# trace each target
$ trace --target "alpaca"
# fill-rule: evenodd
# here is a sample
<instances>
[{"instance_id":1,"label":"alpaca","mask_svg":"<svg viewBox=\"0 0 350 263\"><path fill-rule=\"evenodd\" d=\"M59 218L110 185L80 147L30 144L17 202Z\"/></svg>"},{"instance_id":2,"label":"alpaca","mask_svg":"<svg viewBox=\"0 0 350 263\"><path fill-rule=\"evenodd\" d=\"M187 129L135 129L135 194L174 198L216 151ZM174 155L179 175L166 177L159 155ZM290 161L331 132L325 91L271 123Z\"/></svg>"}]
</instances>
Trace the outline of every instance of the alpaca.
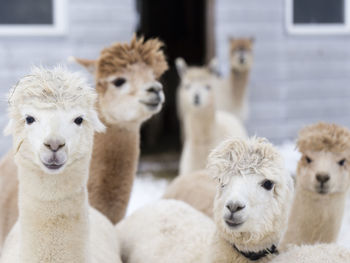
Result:
<instances>
[{"instance_id":1,"label":"alpaca","mask_svg":"<svg viewBox=\"0 0 350 263\"><path fill-rule=\"evenodd\" d=\"M88 205L87 185L92 148L94 131L104 131L104 126L99 120L94 108L97 96L94 90L90 88L82 78L59 67L52 70L41 68L36 68L27 76L21 79L10 93L9 100L9 112L10 122L6 129L8 133L13 135L13 148L15 155L15 162L18 168L19 192L18 202L19 212L19 219L7 237L0 261L2 263L23 262L27 263L48 262L120 262L117 237L113 233L114 227L103 215Z\"/></svg>"},{"instance_id":2,"label":"alpaca","mask_svg":"<svg viewBox=\"0 0 350 263\"><path fill-rule=\"evenodd\" d=\"M217 183L217 192L214 203L214 221L181 201L173 200L162 200L144 207L120 222L116 227L120 243L120 250L123 261L128 263L147 262L228 262L243 263L255 260L266 262L276 253L279 240L287 223L288 214L293 192L293 181L284 167L282 158L275 148L264 139L256 138L245 140L235 138L224 141L208 156L208 165L210 173Z\"/></svg>"},{"instance_id":3,"label":"alpaca","mask_svg":"<svg viewBox=\"0 0 350 263\"><path fill-rule=\"evenodd\" d=\"M213 218L213 202L215 197L216 191L216 186L215 182L207 170L201 170L190 173L178 176L171 182L165 191L163 195L163 199L171 199L180 200L190 205L194 208L200 211L205 214L211 218Z\"/></svg>"},{"instance_id":4,"label":"alpaca","mask_svg":"<svg viewBox=\"0 0 350 263\"><path fill-rule=\"evenodd\" d=\"M246 120L248 111L247 102L247 85L250 72L253 62L253 57L252 50L254 39L252 38L230 38L230 74L228 78L221 79L216 97L217 101L218 109L230 112L242 120Z\"/></svg>"},{"instance_id":5,"label":"alpaca","mask_svg":"<svg viewBox=\"0 0 350 263\"><path fill-rule=\"evenodd\" d=\"M91 205L108 217L114 224L124 217L128 203L139 157L140 137L140 127L143 122L160 111L164 102L164 94L162 90L162 86L157 80L167 68L167 64L164 54L161 50L162 43L156 39L146 41L142 38L138 39L134 37L130 44L124 43L116 43L102 50L101 55L98 60L74 59L95 75L98 95L97 108L99 117L107 128L105 133L95 134L93 153L90 168L90 176L88 184L89 198ZM17 194L17 184L15 180L17 171L13 161L12 153L8 153L0 165L0 170L5 172L0 175L0 191L4 185L2 181L6 181L6 191L1 194L0 209L6 216L0 219L0 251L4 239L18 217L16 198ZM10 204L5 200L11 200Z\"/></svg>"},{"instance_id":6,"label":"alpaca","mask_svg":"<svg viewBox=\"0 0 350 263\"><path fill-rule=\"evenodd\" d=\"M116 43L102 50L101 55L97 61L76 59L76 61L94 73L96 80L96 85L99 96L97 106L100 118L107 128L106 134L96 134L94 148L90 170L90 177L88 185L90 204L105 215L115 224L123 218L128 204L139 157L140 145L140 128L142 123L160 111L165 100L162 85L158 80L168 67L162 48L164 44L157 39L151 39L146 41L142 38L137 39L135 35L129 44Z\"/></svg>"},{"instance_id":7,"label":"alpaca","mask_svg":"<svg viewBox=\"0 0 350 263\"><path fill-rule=\"evenodd\" d=\"M246 132L241 122L236 117L225 112L215 110L215 79L210 71L207 67L187 67L184 59L177 59L176 63L179 74L181 77L181 84L179 88L179 92L178 101L180 101L180 111L183 116L185 140L180 160L180 175L185 174L205 168L207 157L209 153L216 145L227 137L234 136L242 138L246 138Z\"/></svg>"},{"instance_id":8,"label":"alpaca","mask_svg":"<svg viewBox=\"0 0 350 263\"><path fill-rule=\"evenodd\" d=\"M289 221L288 228L282 243L282 248L289 244L297 244L295 245L322 243L331 243L336 241L340 229L345 206L346 194L350 184L350 165L347 163L350 159L350 131L346 128L334 124L319 123L305 127L301 130L298 137L297 146L302 155L298 165L296 179L296 191Z\"/></svg>"},{"instance_id":9,"label":"alpaca","mask_svg":"<svg viewBox=\"0 0 350 263\"><path fill-rule=\"evenodd\" d=\"M282 253L273 259L270 263L301 263L305 262L310 263L328 263L332 262L341 263L349 263L350 257L350 253L349 249L347 249L335 244L318 244L314 245L292 246L287 251Z\"/></svg>"}]
</instances>

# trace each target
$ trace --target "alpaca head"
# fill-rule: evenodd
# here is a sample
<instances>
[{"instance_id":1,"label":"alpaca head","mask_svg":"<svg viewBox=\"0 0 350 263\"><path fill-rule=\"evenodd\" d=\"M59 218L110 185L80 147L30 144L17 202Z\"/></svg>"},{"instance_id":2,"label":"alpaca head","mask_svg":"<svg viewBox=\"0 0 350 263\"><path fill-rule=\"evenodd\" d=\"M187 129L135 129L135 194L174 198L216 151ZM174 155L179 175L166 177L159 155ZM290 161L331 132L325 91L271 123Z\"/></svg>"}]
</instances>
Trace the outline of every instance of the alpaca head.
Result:
<instances>
[{"instance_id":1,"label":"alpaca head","mask_svg":"<svg viewBox=\"0 0 350 263\"><path fill-rule=\"evenodd\" d=\"M299 151L303 154L298 164L297 181L297 186L303 189L314 193L320 196L325 195L343 192L349 188L350 180L350 131L346 128L334 124L319 123L305 127L300 131L297 144Z\"/></svg>"},{"instance_id":2,"label":"alpaca head","mask_svg":"<svg viewBox=\"0 0 350 263\"><path fill-rule=\"evenodd\" d=\"M96 60L74 59L79 63L85 67L95 75L98 94L99 110L104 121L110 124L118 124L126 122L135 123L141 123L160 111L165 100L162 85L158 80L168 67L164 54L162 50L163 43L156 39L151 39L146 41L142 38L137 39L135 35L130 43L116 43L102 50L100 57Z\"/></svg>"},{"instance_id":3,"label":"alpaca head","mask_svg":"<svg viewBox=\"0 0 350 263\"><path fill-rule=\"evenodd\" d=\"M208 158L208 167L212 175L218 183L217 192L214 203L214 218L219 232L225 240L234 245L239 249L245 251L259 251L263 249L268 248L273 244L277 245L282 234L286 227L289 210L293 194L293 182L286 170L281 156L278 152L266 139L258 138L253 138L246 140L233 138L223 142L215 149L211 153Z\"/></svg>"},{"instance_id":4,"label":"alpaca head","mask_svg":"<svg viewBox=\"0 0 350 263\"><path fill-rule=\"evenodd\" d=\"M217 77L215 74L215 65L214 67L215 60L212 60L208 66L200 67L196 67L194 66L188 67L185 61L181 58L176 58L176 67L181 80L179 88L180 95L180 99L187 110L194 111L201 111L204 109L212 108L215 106L214 89L216 85Z\"/></svg>"},{"instance_id":5,"label":"alpaca head","mask_svg":"<svg viewBox=\"0 0 350 263\"><path fill-rule=\"evenodd\" d=\"M254 40L253 38L240 38L236 39L232 38L230 40L230 60L231 70L233 70L239 72L243 72L248 70L251 68L253 61L253 57L252 48Z\"/></svg>"},{"instance_id":6,"label":"alpaca head","mask_svg":"<svg viewBox=\"0 0 350 263\"><path fill-rule=\"evenodd\" d=\"M77 74L68 72L64 69L58 67L52 70L41 68L34 68L30 74L22 78L13 89L9 92L9 111L10 121L5 131L13 136L15 157L17 162L28 165L33 169L37 168L43 170L47 173L59 174L74 161L90 155L93 139L94 131L101 131L105 128L98 118L94 106L97 96L94 90L89 87L84 80Z\"/></svg>"}]
</instances>

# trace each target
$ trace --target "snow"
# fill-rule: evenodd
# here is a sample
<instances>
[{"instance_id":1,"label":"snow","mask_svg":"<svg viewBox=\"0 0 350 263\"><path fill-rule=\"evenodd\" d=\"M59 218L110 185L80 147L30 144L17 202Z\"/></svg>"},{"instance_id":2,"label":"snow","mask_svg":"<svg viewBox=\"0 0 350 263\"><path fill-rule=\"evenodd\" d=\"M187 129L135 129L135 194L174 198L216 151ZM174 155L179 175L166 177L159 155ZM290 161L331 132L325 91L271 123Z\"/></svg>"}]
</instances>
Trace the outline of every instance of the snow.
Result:
<instances>
[{"instance_id":1,"label":"snow","mask_svg":"<svg viewBox=\"0 0 350 263\"><path fill-rule=\"evenodd\" d=\"M139 208L146 204L151 203L155 201L161 197L167 186L170 180L163 178L156 177L151 173L146 173L136 177L127 213L128 215ZM293 175L295 175L295 173L297 162L301 155L295 150L295 144L292 142L286 142L278 147L285 160L285 164L289 172ZM350 248L350 194L347 199L345 214L343 219L343 223L337 243L346 247Z\"/></svg>"}]
</instances>

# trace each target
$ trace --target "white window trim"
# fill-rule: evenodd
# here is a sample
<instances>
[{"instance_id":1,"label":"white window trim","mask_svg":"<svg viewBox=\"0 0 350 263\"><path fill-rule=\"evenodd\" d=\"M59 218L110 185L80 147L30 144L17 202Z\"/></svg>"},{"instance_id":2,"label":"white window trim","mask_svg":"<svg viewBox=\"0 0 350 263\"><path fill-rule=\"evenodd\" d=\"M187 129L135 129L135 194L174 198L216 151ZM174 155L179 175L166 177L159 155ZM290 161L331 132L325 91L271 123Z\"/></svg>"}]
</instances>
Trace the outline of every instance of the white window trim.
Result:
<instances>
[{"instance_id":1,"label":"white window trim","mask_svg":"<svg viewBox=\"0 0 350 263\"><path fill-rule=\"evenodd\" d=\"M67 30L67 0L53 0L53 25L41 25L37 24L23 25L8 25L0 24L0 36L58 36L66 34Z\"/></svg>"},{"instance_id":2,"label":"white window trim","mask_svg":"<svg viewBox=\"0 0 350 263\"><path fill-rule=\"evenodd\" d=\"M293 0L286 0L285 8L286 14L285 13L286 22L286 26L287 32L291 34L308 35L325 35L346 34L350 34L350 7L349 0L345 0L345 24L297 24L299 25L293 24Z\"/></svg>"}]
</instances>

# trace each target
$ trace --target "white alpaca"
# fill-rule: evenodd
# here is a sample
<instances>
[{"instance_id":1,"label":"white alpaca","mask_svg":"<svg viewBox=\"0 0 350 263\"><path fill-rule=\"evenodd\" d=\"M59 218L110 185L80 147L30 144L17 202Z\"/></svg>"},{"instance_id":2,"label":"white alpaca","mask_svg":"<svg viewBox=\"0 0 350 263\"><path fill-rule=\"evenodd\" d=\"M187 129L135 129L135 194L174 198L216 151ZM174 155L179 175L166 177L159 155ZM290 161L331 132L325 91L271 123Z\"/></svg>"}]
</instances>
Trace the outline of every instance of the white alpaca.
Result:
<instances>
[{"instance_id":1,"label":"white alpaca","mask_svg":"<svg viewBox=\"0 0 350 263\"><path fill-rule=\"evenodd\" d=\"M220 79L216 98L218 107L218 109L230 112L242 120L246 119L248 114L247 95L247 89L249 76L253 61L253 55L252 50L254 39L250 38L230 38L230 72L229 77Z\"/></svg>"},{"instance_id":2,"label":"white alpaca","mask_svg":"<svg viewBox=\"0 0 350 263\"><path fill-rule=\"evenodd\" d=\"M293 191L293 182L284 167L282 158L273 146L264 139L253 138L248 140L232 139L222 142L209 156L208 163L211 174L218 183L214 207L215 223L203 214L182 202L174 200L163 200L140 209L117 225L117 231L121 246L121 254L124 261L128 263L149 262L233 262L231 263L251 262L250 259L259 259L259 262L267 262L276 251L277 246L286 224Z\"/></svg>"},{"instance_id":3,"label":"white alpaca","mask_svg":"<svg viewBox=\"0 0 350 263\"><path fill-rule=\"evenodd\" d=\"M315 244L317 245L312 245L294 246L290 247L286 252L282 253L273 259L270 263L332 263L330 262L339 263L349 263L350 259L350 250L335 244Z\"/></svg>"},{"instance_id":4,"label":"white alpaca","mask_svg":"<svg viewBox=\"0 0 350 263\"><path fill-rule=\"evenodd\" d=\"M208 68L190 67L189 69L183 59L177 59L176 63L181 79L181 84L179 88L178 102L180 115L184 123L184 135L185 139L180 161L180 175L205 168L207 157L210 151L224 139L231 136L242 138L246 138L246 132L241 122L236 117L225 112L215 110L215 78Z\"/></svg>"},{"instance_id":5,"label":"white alpaca","mask_svg":"<svg viewBox=\"0 0 350 263\"><path fill-rule=\"evenodd\" d=\"M215 197L216 191L216 186L215 182L207 170L200 170L191 173L178 176L171 182L165 191L163 198L167 199L171 199L180 200L187 203L196 209L200 211L213 219L213 202Z\"/></svg>"},{"instance_id":6,"label":"white alpaca","mask_svg":"<svg viewBox=\"0 0 350 263\"><path fill-rule=\"evenodd\" d=\"M6 239L0 263L77 262L120 262L116 236L112 234L114 229L111 223L101 214L89 206L87 195L87 184L94 131L101 131L105 128L98 118L94 106L96 102L97 95L78 75L70 73L60 68L50 70L35 68L31 74L21 79L15 88L10 92L9 101L10 121L6 131L13 135L13 148L15 155L15 161L18 168L19 190L18 206L19 210L19 219Z\"/></svg>"},{"instance_id":7,"label":"white alpaca","mask_svg":"<svg viewBox=\"0 0 350 263\"><path fill-rule=\"evenodd\" d=\"M300 131L297 144L302 156L298 164L296 180L296 192L290 218L287 232L283 240L283 247L288 244L295 244L299 245L304 244L327 243L336 242L342 221L345 205L346 196L350 183L350 132L347 128L338 126L333 124L319 123L305 127Z\"/></svg>"}]
</instances>

